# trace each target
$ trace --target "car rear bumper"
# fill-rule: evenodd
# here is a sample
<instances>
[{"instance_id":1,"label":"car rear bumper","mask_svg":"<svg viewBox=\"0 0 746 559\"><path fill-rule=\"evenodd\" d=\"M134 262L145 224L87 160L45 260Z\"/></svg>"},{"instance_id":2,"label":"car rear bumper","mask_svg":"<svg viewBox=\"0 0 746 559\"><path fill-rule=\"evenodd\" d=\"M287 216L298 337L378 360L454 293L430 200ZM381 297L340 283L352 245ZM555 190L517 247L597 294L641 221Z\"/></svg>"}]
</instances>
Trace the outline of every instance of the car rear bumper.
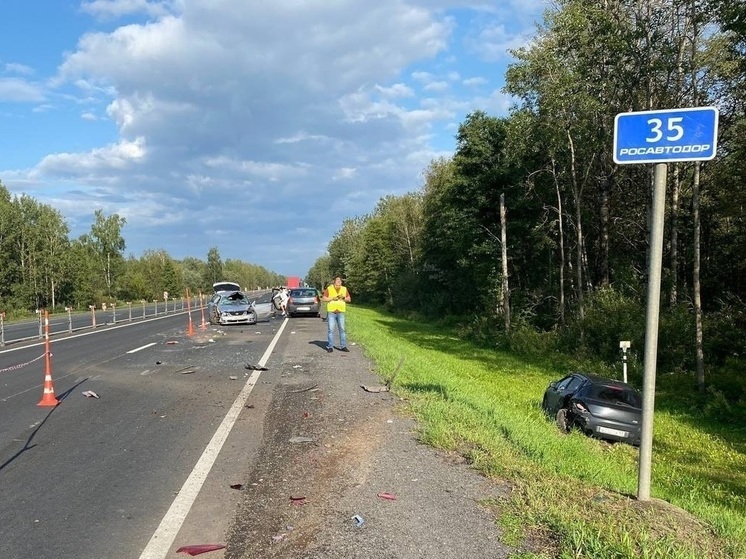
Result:
<instances>
[{"instance_id":1,"label":"car rear bumper","mask_svg":"<svg viewBox=\"0 0 746 559\"><path fill-rule=\"evenodd\" d=\"M585 432L595 437L613 441L624 442L634 445L640 445L641 430L639 426L627 424L601 419L591 416L576 415L574 419L576 424Z\"/></svg>"},{"instance_id":2,"label":"car rear bumper","mask_svg":"<svg viewBox=\"0 0 746 559\"><path fill-rule=\"evenodd\" d=\"M307 314L315 316L319 314L320 310L319 305L315 304L300 304L288 306L287 310L288 314Z\"/></svg>"}]
</instances>

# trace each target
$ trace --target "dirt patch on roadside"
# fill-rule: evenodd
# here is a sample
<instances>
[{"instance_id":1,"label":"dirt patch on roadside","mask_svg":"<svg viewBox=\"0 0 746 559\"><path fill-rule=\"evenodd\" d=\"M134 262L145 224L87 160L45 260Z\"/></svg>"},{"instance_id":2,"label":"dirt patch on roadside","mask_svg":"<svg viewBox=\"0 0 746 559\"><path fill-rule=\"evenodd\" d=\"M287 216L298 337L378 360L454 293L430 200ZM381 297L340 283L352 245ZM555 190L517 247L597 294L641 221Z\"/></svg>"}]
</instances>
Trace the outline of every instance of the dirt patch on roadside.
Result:
<instances>
[{"instance_id":1,"label":"dirt patch on roadside","mask_svg":"<svg viewBox=\"0 0 746 559\"><path fill-rule=\"evenodd\" d=\"M384 409L378 409L378 418L370 417L350 430L338 417L329 417L324 405L326 396L321 390L293 393L301 387L292 384L278 386L268 415L271 425L265 425L265 436L259 462L248 478L249 482L245 488L246 495L230 535L228 558L255 557L296 557L317 545L317 536L325 522L331 501L348 488L365 482L371 458L383 435L381 426L385 424Z\"/></svg>"}]
</instances>

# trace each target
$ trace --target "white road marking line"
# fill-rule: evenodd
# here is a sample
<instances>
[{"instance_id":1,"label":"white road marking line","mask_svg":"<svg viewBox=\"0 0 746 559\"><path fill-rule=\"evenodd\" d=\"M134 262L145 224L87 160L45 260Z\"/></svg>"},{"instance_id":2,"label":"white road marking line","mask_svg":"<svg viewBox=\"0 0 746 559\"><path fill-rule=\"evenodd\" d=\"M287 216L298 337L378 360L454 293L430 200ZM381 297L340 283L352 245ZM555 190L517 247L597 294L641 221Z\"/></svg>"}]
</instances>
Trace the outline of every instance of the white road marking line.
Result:
<instances>
[{"instance_id":1,"label":"white road marking line","mask_svg":"<svg viewBox=\"0 0 746 559\"><path fill-rule=\"evenodd\" d=\"M130 350L125 353L130 354L131 354L156 345L158 345L154 342L153 342L137 348Z\"/></svg>"},{"instance_id":2,"label":"white road marking line","mask_svg":"<svg viewBox=\"0 0 746 559\"><path fill-rule=\"evenodd\" d=\"M138 559L165 559L195 500L234 424L259 378L261 371L254 371L249 378L223 420L158 527ZM284 321L263 355L259 362L259 366L265 366L279 338L284 330L287 321Z\"/></svg>"}]
</instances>

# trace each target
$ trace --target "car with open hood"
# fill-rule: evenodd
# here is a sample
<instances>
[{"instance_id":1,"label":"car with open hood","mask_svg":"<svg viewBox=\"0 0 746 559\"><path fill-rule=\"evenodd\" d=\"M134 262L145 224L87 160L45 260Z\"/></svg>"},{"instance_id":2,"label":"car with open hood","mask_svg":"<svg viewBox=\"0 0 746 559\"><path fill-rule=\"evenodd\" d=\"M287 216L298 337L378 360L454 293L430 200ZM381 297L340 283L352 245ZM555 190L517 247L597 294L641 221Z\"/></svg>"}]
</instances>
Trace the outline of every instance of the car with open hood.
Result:
<instances>
[{"instance_id":1,"label":"car with open hood","mask_svg":"<svg viewBox=\"0 0 746 559\"><path fill-rule=\"evenodd\" d=\"M257 322L257 313L253 301L243 291L221 291L216 293L208 300L207 309L209 319L212 324L224 325L237 324L253 324Z\"/></svg>"}]
</instances>

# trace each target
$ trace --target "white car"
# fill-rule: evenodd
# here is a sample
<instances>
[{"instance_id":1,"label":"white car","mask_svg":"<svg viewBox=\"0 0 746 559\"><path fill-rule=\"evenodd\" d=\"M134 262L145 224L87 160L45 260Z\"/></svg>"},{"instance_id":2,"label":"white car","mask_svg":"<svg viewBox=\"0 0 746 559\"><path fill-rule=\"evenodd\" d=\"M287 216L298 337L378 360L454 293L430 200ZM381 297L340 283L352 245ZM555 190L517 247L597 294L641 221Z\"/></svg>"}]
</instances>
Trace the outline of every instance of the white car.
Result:
<instances>
[{"instance_id":1,"label":"white car","mask_svg":"<svg viewBox=\"0 0 746 559\"><path fill-rule=\"evenodd\" d=\"M214 294L207 303L207 308L209 319L212 324L226 325L233 324L253 324L257 322L257 313L252 300L245 294L241 291L223 291Z\"/></svg>"}]
</instances>

